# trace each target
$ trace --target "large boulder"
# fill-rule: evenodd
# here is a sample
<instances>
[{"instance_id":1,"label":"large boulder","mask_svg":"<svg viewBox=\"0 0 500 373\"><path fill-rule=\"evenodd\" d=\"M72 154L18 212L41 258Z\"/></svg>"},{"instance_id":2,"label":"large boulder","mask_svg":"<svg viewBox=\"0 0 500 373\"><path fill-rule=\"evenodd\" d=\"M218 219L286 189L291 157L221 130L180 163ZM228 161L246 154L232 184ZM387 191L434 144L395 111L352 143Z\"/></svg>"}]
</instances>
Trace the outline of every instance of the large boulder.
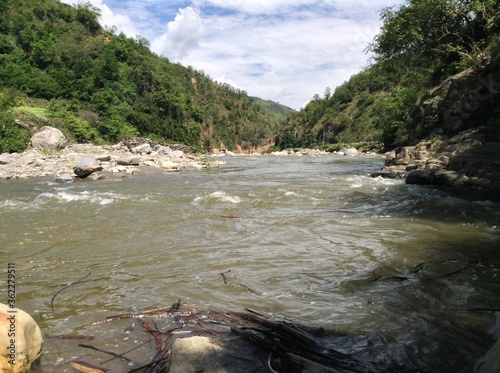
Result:
<instances>
[{"instance_id":1,"label":"large boulder","mask_svg":"<svg viewBox=\"0 0 500 373\"><path fill-rule=\"evenodd\" d=\"M30 143L32 147L41 150L59 150L64 148L69 143L64 135L59 129L52 127L48 126L44 126L37 132L31 137Z\"/></svg>"},{"instance_id":2,"label":"large boulder","mask_svg":"<svg viewBox=\"0 0 500 373\"><path fill-rule=\"evenodd\" d=\"M81 178L85 178L92 174L93 173L99 171L101 171L103 168L100 162L93 158L82 158L77 164L75 168L74 167L74 172L77 176Z\"/></svg>"},{"instance_id":3,"label":"large boulder","mask_svg":"<svg viewBox=\"0 0 500 373\"><path fill-rule=\"evenodd\" d=\"M37 361L41 354L43 340L40 328L30 315L19 309L15 308L11 309L8 305L0 304L0 340L0 372L5 373L25 373L29 371L33 363Z\"/></svg>"},{"instance_id":4,"label":"large boulder","mask_svg":"<svg viewBox=\"0 0 500 373\"><path fill-rule=\"evenodd\" d=\"M0 165L4 165L10 163L10 159L4 156L1 156L0 154Z\"/></svg>"}]
</instances>

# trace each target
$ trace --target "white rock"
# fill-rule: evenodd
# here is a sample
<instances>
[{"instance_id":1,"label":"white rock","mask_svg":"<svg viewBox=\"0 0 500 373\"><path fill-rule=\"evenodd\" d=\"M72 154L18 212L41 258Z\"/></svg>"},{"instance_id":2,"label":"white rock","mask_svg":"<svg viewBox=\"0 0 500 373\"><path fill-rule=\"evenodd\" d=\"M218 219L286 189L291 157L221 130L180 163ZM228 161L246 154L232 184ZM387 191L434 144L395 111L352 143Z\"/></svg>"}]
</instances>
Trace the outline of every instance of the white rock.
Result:
<instances>
[{"instance_id":1,"label":"white rock","mask_svg":"<svg viewBox=\"0 0 500 373\"><path fill-rule=\"evenodd\" d=\"M164 161L161 166L164 170L169 171L178 171L179 169L179 164L171 161Z\"/></svg>"},{"instance_id":2,"label":"white rock","mask_svg":"<svg viewBox=\"0 0 500 373\"><path fill-rule=\"evenodd\" d=\"M42 348L43 341L42 334L38 325L29 314L17 308L11 309L6 304L0 304L0 340L0 372L5 373L25 373L29 371L33 363L40 357ZM8 311L16 311L12 314Z\"/></svg>"},{"instance_id":3,"label":"white rock","mask_svg":"<svg viewBox=\"0 0 500 373\"><path fill-rule=\"evenodd\" d=\"M33 148L41 150L45 149L54 150L59 150L64 148L68 143L66 138L62 132L58 129L53 127L48 126L44 126L36 133L31 137L30 143Z\"/></svg>"},{"instance_id":4,"label":"white rock","mask_svg":"<svg viewBox=\"0 0 500 373\"><path fill-rule=\"evenodd\" d=\"M148 154L152 153L153 150L148 142L144 144L140 145L133 148L131 150L133 154Z\"/></svg>"}]
</instances>

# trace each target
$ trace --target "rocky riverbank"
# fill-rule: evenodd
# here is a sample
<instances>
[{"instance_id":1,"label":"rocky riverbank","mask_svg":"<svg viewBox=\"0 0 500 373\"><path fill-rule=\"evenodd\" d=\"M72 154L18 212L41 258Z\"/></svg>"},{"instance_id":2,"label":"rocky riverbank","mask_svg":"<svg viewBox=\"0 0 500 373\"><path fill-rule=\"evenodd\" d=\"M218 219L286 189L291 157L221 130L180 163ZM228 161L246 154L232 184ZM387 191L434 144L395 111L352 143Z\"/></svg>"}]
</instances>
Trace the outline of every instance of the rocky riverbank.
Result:
<instances>
[{"instance_id":1,"label":"rocky riverbank","mask_svg":"<svg viewBox=\"0 0 500 373\"><path fill-rule=\"evenodd\" d=\"M189 149L177 150L173 147L156 144L152 145L144 140L139 146L125 142L110 146L98 146L90 144L75 144L67 145L66 141L60 137L61 133L50 130L43 131L51 134L53 141L37 142L36 138L32 139L30 148L22 153L4 154L0 155L0 179L14 179L42 177L53 178L60 182L86 178L97 179L108 176L121 177L142 172L166 172L179 171L187 168L200 169L210 167L218 167L226 162L210 160L206 156L193 154Z\"/></svg>"},{"instance_id":2,"label":"rocky riverbank","mask_svg":"<svg viewBox=\"0 0 500 373\"><path fill-rule=\"evenodd\" d=\"M465 196L493 199L500 199L500 161L498 157L500 150L500 129L483 127L468 129L446 140L424 141L414 146L401 147L387 153L384 167L379 171L371 175L375 177L379 176L391 178L406 178L406 184L412 184L429 185L447 187Z\"/></svg>"}]
</instances>

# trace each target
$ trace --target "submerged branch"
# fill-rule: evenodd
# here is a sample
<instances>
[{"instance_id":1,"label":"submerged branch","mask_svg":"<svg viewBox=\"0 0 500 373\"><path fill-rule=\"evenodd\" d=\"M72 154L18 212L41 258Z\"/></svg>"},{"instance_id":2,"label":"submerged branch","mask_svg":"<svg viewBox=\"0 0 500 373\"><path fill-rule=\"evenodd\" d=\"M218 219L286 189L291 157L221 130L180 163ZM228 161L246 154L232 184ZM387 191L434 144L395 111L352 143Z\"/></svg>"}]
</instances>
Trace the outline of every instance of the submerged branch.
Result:
<instances>
[{"instance_id":1,"label":"submerged branch","mask_svg":"<svg viewBox=\"0 0 500 373\"><path fill-rule=\"evenodd\" d=\"M54 314L54 302L56 297L63 291L69 287L75 284L83 283L86 278L90 276L91 272L90 271L87 275L80 279L74 282L72 282L61 286L65 286L62 289L55 293L51 300L51 309Z\"/></svg>"}]
</instances>

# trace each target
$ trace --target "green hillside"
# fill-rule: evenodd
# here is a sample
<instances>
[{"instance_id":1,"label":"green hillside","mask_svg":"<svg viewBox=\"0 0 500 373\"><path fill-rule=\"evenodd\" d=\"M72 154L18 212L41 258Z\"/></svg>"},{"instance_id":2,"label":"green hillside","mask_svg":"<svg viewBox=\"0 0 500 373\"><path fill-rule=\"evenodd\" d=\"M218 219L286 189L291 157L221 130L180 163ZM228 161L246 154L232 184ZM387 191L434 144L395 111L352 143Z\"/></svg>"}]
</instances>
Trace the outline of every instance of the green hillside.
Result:
<instances>
[{"instance_id":1,"label":"green hillside","mask_svg":"<svg viewBox=\"0 0 500 373\"><path fill-rule=\"evenodd\" d=\"M21 151L29 140L29 130L13 122L21 116L37 125L41 116L33 112L30 120L28 110L11 110L17 107L40 107L51 124L58 127L71 139L80 142L114 142L122 138L136 135L153 137L168 142L181 142L204 150L224 146L230 149L240 146L244 149L268 144L273 142L284 113L226 84L218 84L208 76L191 68L172 63L152 53L147 40L140 37L134 39L101 28L98 22L99 10L84 1L73 7L52 0L1 0L0 8L0 152Z\"/></svg>"},{"instance_id":2,"label":"green hillside","mask_svg":"<svg viewBox=\"0 0 500 373\"><path fill-rule=\"evenodd\" d=\"M406 0L402 6L385 9L381 15L384 26L368 48L375 56L372 65L351 78L332 92L328 87L323 96L316 95L303 110L287 118L276 139L276 145L282 148L321 146L333 149L341 143L356 143L367 148L389 149L397 146L414 144L422 139L452 135L465 127L454 128L445 123L454 113L468 107L466 101L480 80L491 80L498 72L493 68L500 42L500 6L498 0ZM466 126L499 125L500 121L494 102L499 103L498 90L486 88L490 94L487 100L480 100L477 107L462 115ZM464 80L468 84L454 84L450 82ZM464 73L471 78L464 79Z\"/></svg>"}]
</instances>

